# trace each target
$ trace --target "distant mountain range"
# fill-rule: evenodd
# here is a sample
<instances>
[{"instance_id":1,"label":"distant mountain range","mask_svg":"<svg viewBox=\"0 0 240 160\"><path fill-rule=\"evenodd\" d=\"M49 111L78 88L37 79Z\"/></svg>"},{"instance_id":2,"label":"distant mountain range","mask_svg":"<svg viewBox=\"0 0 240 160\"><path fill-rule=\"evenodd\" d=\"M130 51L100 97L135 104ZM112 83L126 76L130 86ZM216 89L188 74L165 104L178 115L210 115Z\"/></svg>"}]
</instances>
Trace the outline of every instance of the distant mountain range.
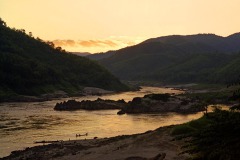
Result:
<instances>
[{"instance_id":1,"label":"distant mountain range","mask_svg":"<svg viewBox=\"0 0 240 160\"><path fill-rule=\"evenodd\" d=\"M227 83L237 78L240 74L240 33L236 33L227 37L223 37L212 34L202 34L182 36L180 35L167 36L149 39L141 43L134 46L128 47L115 51L114 54L109 56L109 52L99 54L97 60L107 68L115 75L121 79L128 80L155 80L168 83L187 83L187 82ZM88 58L93 58L91 54Z\"/></svg>"},{"instance_id":2,"label":"distant mountain range","mask_svg":"<svg viewBox=\"0 0 240 160\"><path fill-rule=\"evenodd\" d=\"M25 95L35 96L42 94L54 92L60 90L72 94L78 93L84 87L96 87L116 91L128 90L128 87L123 84L114 76L108 71L97 63L89 59L72 54L66 52L59 47L55 48L52 42L45 42L38 38L35 38L30 35L26 34L24 30L10 29L0 18L0 101L1 101L12 96Z\"/></svg>"},{"instance_id":3,"label":"distant mountain range","mask_svg":"<svg viewBox=\"0 0 240 160\"><path fill-rule=\"evenodd\" d=\"M84 57L87 56L91 55L91 53L87 52L70 52L70 53L80 56Z\"/></svg>"},{"instance_id":4,"label":"distant mountain range","mask_svg":"<svg viewBox=\"0 0 240 160\"><path fill-rule=\"evenodd\" d=\"M99 60L113 56L116 52L114 51L107 51L109 52L101 53L97 53L89 55L87 55L87 57L93 60Z\"/></svg>"},{"instance_id":5,"label":"distant mountain range","mask_svg":"<svg viewBox=\"0 0 240 160\"><path fill-rule=\"evenodd\" d=\"M183 36L179 35L167 36L157 38L153 38L145 41L142 43L155 43L153 42L160 43L176 45L180 45L180 46L184 44L190 46L195 44L196 45L202 45L201 47L207 51L210 50L210 51L214 50L218 52L227 53L235 53L240 51L240 43L239 45L240 39L240 33L236 33L226 37L218 36L214 34L203 34L191 35Z\"/></svg>"}]
</instances>

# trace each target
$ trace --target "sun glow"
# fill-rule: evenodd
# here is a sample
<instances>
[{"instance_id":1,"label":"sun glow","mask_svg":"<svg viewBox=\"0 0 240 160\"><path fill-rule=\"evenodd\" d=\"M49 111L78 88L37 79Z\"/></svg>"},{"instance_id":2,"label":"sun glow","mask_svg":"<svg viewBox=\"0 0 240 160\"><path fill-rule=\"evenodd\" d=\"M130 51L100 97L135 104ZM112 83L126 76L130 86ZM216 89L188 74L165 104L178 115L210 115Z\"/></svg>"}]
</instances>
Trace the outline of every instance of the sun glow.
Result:
<instances>
[{"instance_id":1,"label":"sun glow","mask_svg":"<svg viewBox=\"0 0 240 160\"><path fill-rule=\"evenodd\" d=\"M105 52L109 50L115 50L120 49L125 47L134 45L139 43L146 39L142 38L122 37L124 36L120 37L111 37L107 39L93 40L53 40L54 45L56 46L60 46L66 50L71 51L75 51L75 52L79 51L95 53L98 52Z\"/></svg>"},{"instance_id":2,"label":"sun glow","mask_svg":"<svg viewBox=\"0 0 240 160\"><path fill-rule=\"evenodd\" d=\"M102 1L96 0L87 0L83 1L75 0L44 0L40 1L24 0L0 0L0 13L1 17L10 27L14 27L19 29L23 28L28 32L32 32L34 37L39 37L44 40L54 41L55 45L60 45L64 48L71 51L81 51L98 52L117 49L138 43L148 38L156 37L175 34L182 34L213 33L219 35L226 36L239 31L240 25L239 17L240 13L239 7L240 5L240 0L233 0L229 1L223 0L203 0L199 1L195 0L171 0L167 1L163 0L120 0L106 0ZM121 39L123 35L130 38L128 39L125 38ZM117 38L111 38L112 36Z\"/></svg>"}]
</instances>

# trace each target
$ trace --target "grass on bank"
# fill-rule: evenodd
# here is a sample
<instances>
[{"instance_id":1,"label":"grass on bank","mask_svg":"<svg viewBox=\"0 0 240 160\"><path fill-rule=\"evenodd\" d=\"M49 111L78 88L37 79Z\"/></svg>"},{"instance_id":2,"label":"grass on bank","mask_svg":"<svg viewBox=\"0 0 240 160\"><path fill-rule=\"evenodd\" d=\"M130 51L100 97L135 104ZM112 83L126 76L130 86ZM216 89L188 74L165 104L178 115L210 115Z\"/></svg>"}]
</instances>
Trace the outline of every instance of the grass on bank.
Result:
<instances>
[{"instance_id":1,"label":"grass on bank","mask_svg":"<svg viewBox=\"0 0 240 160\"><path fill-rule=\"evenodd\" d=\"M209 125L211 122L210 118L209 120L204 114L204 116L196 120L191 121L183 124L179 125L176 126L172 129L171 134L175 136L180 135L186 134L193 133L193 132L203 128L207 125Z\"/></svg>"},{"instance_id":2,"label":"grass on bank","mask_svg":"<svg viewBox=\"0 0 240 160\"><path fill-rule=\"evenodd\" d=\"M240 112L235 110L225 111L227 110L221 110L216 108L214 112L206 114L199 119L180 125L175 126L172 130L171 134L175 136L177 141L180 139L185 141L185 143L182 147L183 151L182 153L188 153L192 155L192 160L239 160L240 154L239 150L240 146L240 135L239 137L240 129Z\"/></svg>"}]
</instances>

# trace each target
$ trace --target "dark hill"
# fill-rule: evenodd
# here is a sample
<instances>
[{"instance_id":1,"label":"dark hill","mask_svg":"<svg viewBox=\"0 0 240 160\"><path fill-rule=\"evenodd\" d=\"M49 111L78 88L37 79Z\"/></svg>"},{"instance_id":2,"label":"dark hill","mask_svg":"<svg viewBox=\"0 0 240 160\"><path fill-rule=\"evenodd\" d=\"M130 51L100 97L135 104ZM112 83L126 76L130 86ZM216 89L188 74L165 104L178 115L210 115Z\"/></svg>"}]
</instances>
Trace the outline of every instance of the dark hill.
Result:
<instances>
[{"instance_id":1,"label":"dark hill","mask_svg":"<svg viewBox=\"0 0 240 160\"><path fill-rule=\"evenodd\" d=\"M70 53L80 56L84 57L87 56L91 55L91 53L87 52L70 52Z\"/></svg>"},{"instance_id":2,"label":"dark hill","mask_svg":"<svg viewBox=\"0 0 240 160\"><path fill-rule=\"evenodd\" d=\"M121 79L130 80L156 80L169 83L169 82L174 83L202 82L213 83L225 83L233 80L236 75L240 73L240 65L238 59L239 59L240 43L240 32L227 37L223 37L212 34L203 34L184 36L176 35L150 39L143 42L137 45L118 50L112 56L99 60L101 64L107 67L110 71ZM228 76L230 72L232 76Z\"/></svg>"},{"instance_id":3,"label":"dark hill","mask_svg":"<svg viewBox=\"0 0 240 160\"><path fill-rule=\"evenodd\" d=\"M240 33L236 33L227 37L223 37L212 34L203 34L191 35L183 36L179 35L167 36L157 38L153 38L145 41L142 43L160 42L166 44L170 44L179 45L183 43L187 43L190 45L192 44L190 43L196 44L200 44L208 46L208 47L213 49L218 52L230 53L234 53L240 51L240 44L239 46L240 40Z\"/></svg>"},{"instance_id":4,"label":"dark hill","mask_svg":"<svg viewBox=\"0 0 240 160\"><path fill-rule=\"evenodd\" d=\"M128 88L112 75L104 68L96 63L86 58L71 54L66 52L59 47L55 48L51 42L44 42L38 38L36 39L31 36L31 32L28 36L24 30L11 29L2 21L0 21L0 94L1 101L11 95L39 95L45 93L53 92L57 90L61 90L70 93L74 93L80 90L85 86L96 87L109 90L120 91L128 89Z\"/></svg>"},{"instance_id":5,"label":"dark hill","mask_svg":"<svg viewBox=\"0 0 240 160\"><path fill-rule=\"evenodd\" d=\"M109 52L101 53L97 53L85 56L88 57L90 59L95 60L99 60L113 56L115 53L115 51L107 51Z\"/></svg>"}]
</instances>

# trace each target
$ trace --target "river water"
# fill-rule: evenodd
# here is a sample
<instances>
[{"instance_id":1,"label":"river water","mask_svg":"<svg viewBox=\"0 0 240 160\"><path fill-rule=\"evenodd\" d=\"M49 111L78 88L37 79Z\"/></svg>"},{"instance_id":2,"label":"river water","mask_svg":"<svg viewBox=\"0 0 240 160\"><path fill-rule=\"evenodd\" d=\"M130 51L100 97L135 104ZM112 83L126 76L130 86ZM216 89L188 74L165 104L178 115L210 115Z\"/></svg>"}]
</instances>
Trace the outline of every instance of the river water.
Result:
<instances>
[{"instance_id":1,"label":"river water","mask_svg":"<svg viewBox=\"0 0 240 160\"><path fill-rule=\"evenodd\" d=\"M202 113L183 115L174 113L156 114L117 115L118 110L87 111L82 110L74 111L54 111L53 109L56 103L64 100L73 99L73 98L62 99L43 102L19 103L0 103L0 158L9 155L11 151L23 149L27 147L34 146L34 141L51 140L72 140L84 138L102 137L100 138L122 135L141 133L149 130L153 130L159 127L175 124L180 124L201 117ZM94 100L99 97L103 99L110 99L114 100L123 99L126 101L130 101L135 97L142 97L146 94L155 93L180 93L181 91L170 89L172 88L146 87L142 87L141 91L117 93L109 95L97 96L75 97L76 100ZM76 134L84 134L88 132L88 136L84 137L76 137Z\"/></svg>"}]
</instances>

